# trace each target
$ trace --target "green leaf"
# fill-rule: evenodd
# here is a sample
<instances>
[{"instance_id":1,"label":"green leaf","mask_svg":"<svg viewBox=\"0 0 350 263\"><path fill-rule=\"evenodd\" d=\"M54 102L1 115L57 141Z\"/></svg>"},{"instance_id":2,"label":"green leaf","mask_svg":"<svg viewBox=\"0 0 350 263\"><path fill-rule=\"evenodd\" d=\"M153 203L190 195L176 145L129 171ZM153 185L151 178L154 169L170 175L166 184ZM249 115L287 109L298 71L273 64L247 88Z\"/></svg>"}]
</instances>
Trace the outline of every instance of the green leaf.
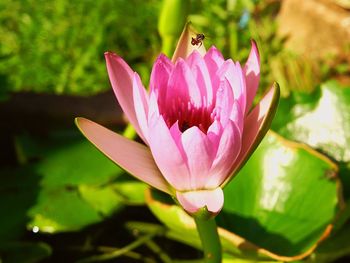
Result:
<instances>
[{"instance_id":1,"label":"green leaf","mask_svg":"<svg viewBox=\"0 0 350 263\"><path fill-rule=\"evenodd\" d=\"M270 132L234 180L224 189L225 197L225 204L223 210L217 217L217 223L224 229L219 229L223 248L227 253L238 258L257 260L266 260L273 259L283 261L297 260L309 255L323 237L328 234L332 223L339 209L339 204L337 188L338 180L328 175L333 175L337 170L337 166L324 156L301 144L290 142L275 134ZM171 199L167 199L158 192L152 192L146 199L153 213L170 229L168 237L196 247L200 246L193 221L182 209L174 204Z\"/></svg>"},{"instance_id":2,"label":"green leaf","mask_svg":"<svg viewBox=\"0 0 350 263\"><path fill-rule=\"evenodd\" d=\"M329 160L304 145L293 143L284 139L271 132L260 145L258 149L235 179L224 189L225 201L223 212L217 217L219 225L243 237L257 245L279 255L291 257L306 253L319 241L334 218L338 210L338 203L336 179L327 177L337 172L337 166Z\"/></svg>"},{"instance_id":3,"label":"green leaf","mask_svg":"<svg viewBox=\"0 0 350 263\"><path fill-rule=\"evenodd\" d=\"M90 184L101 184L112 180L124 172L90 144L87 140L82 139L70 144L66 144L65 147L59 148L54 152L45 158L37 167L38 173L45 175L41 184L45 187L69 185Z\"/></svg>"},{"instance_id":4,"label":"green leaf","mask_svg":"<svg viewBox=\"0 0 350 263\"><path fill-rule=\"evenodd\" d=\"M145 203L145 192L148 186L144 183L133 179L129 179L124 181L122 180L117 180L112 186L115 192L116 191L123 201L123 203L130 205L144 205Z\"/></svg>"},{"instance_id":5,"label":"green leaf","mask_svg":"<svg viewBox=\"0 0 350 263\"><path fill-rule=\"evenodd\" d=\"M335 81L328 81L322 85L318 91L309 95L294 93L294 97L290 97L286 99L281 99L277 113L272 125L272 129L289 139L303 142L315 148L320 149L327 154L338 161L346 162L350 161L350 87L342 87Z\"/></svg>"},{"instance_id":6,"label":"green leaf","mask_svg":"<svg viewBox=\"0 0 350 263\"><path fill-rule=\"evenodd\" d=\"M37 161L35 166L37 173L43 176L42 187L72 186L76 186L80 184L103 184L113 180L125 172L113 163L86 140L81 135L77 130L73 132L69 131L58 131L45 138L40 138L25 136L18 136L16 139L16 149L21 155L21 159L28 160L33 159Z\"/></svg>"},{"instance_id":7,"label":"green leaf","mask_svg":"<svg viewBox=\"0 0 350 263\"><path fill-rule=\"evenodd\" d=\"M33 263L40 262L44 259L50 256L52 252L51 247L47 244L42 242L34 243L25 243L18 242L14 243L8 243L0 247L0 251L1 257L1 262L8 263Z\"/></svg>"},{"instance_id":8,"label":"green leaf","mask_svg":"<svg viewBox=\"0 0 350 263\"><path fill-rule=\"evenodd\" d=\"M75 189L68 189L59 188L55 189L42 189L39 195L37 204L29 210L28 214L32 220L26 226L36 232L39 231L49 233L64 231L73 231L78 230L90 224L99 222L103 219L99 212L81 198L80 197Z\"/></svg>"},{"instance_id":9,"label":"green leaf","mask_svg":"<svg viewBox=\"0 0 350 263\"><path fill-rule=\"evenodd\" d=\"M112 187L95 187L91 186L81 185L79 188L79 192L82 198L88 203L97 211L103 215L107 216L117 211L123 207L122 199L121 198Z\"/></svg>"},{"instance_id":10,"label":"green leaf","mask_svg":"<svg viewBox=\"0 0 350 263\"><path fill-rule=\"evenodd\" d=\"M27 207L30 220L26 227L38 231L52 233L66 231L76 231L88 225L102 221L106 217L120 210L126 202L131 202L130 200L141 203L141 192L137 194L129 189L133 186L140 192L143 186L125 176L125 172L114 164L77 133L68 132L62 133L58 132L47 137L38 139L23 136L16 139L17 152L20 152L24 163L33 159L37 161L31 168L40 178L40 187L36 188L37 193L36 202ZM117 180L121 180L121 186L118 186Z\"/></svg>"}]
</instances>

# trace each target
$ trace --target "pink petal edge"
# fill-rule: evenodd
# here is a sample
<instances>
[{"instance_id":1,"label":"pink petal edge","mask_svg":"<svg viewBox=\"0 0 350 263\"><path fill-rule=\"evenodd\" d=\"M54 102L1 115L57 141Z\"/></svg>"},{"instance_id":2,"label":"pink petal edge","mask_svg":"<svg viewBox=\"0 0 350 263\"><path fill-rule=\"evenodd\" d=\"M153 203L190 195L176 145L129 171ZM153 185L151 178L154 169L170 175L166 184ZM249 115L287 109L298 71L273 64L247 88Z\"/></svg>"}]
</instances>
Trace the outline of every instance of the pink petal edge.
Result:
<instances>
[{"instance_id":1,"label":"pink petal edge","mask_svg":"<svg viewBox=\"0 0 350 263\"><path fill-rule=\"evenodd\" d=\"M135 129L138 134L142 137L142 132L137 119L135 111L134 104L133 96L131 96L133 88L133 77L134 73L125 61L120 57L114 53L110 52L105 52L105 56L107 69L110 81L115 95L123 111L126 115L128 119Z\"/></svg>"},{"instance_id":2,"label":"pink petal edge","mask_svg":"<svg viewBox=\"0 0 350 263\"><path fill-rule=\"evenodd\" d=\"M186 155L187 165L189 170L190 176L190 184L187 190L203 189L205 186L207 181L210 177L209 173L214 157L214 152L210 141L204 133L197 127L193 126L184 132L181 137L182 146L184 150Z\"/></svg>"},{"instance_id":3,"label":"pink petal edge","mask_svg":"<svg viewBox=\"0 0 350 263\"><path fill-rule=\"evenodd\" d=\"M141 132L140 136L147 145L148 143L148 122L147 117L149 109L149 99L148 94L145 89L138 74L135 71L133 79L133 95L135 110L136 117L140 127Z\"/></svg>"},{"instance_id":4,"label":"pink petal edge","mask_svg":"<svg viewBox=\"0 0 350 263\"><path fill-rule=\"evenodd\" d=\"M220 139L219 144L216 155L210 170L210 176L206 183L205 188L214 188L219 186L230 176L232 168L232 163L234 163L238 157L240 153L241 149L241 134L237 125L233 121L229 121L222 134Z\"/></svg>"},{"instance_id":5,"label":"pink petal edge","mask_svg":"<svg viewBox=\"0 0 350 263\"><path fill-rule=\"evenodd\" d=\"M156 163L164 178L168 181L171 186L178 190L187 190L188 185L190 185L190 178L188 168L185 160L180 148L177 145L175 140L172 136L171 132L167 126L162 116L153 115L149 116L149 133L153 136L150 136L149 141L149 145L153 156Z\"/></svg>"},{"instance_id":6,"label":"pink petal edge","mask_svg":"<svg viewBox=\"0 0 350 263\"><path fill-rule=\"evenodd\" d=\"M74 120L77 126L85 137L97 148L114 162L138 179L166 193L171 194L171 190L169 185L165 180L159 170L154 161L151 153L147 147L141 144L125 138L122 136L94 122L84 118L79 117Z\"/></svg>"},{"instance_id":7,"label":"pink petal edge","mask_svg":"<svg viewBox=\"0 0 350 263\"><path fill-rule=\"evenodd\" d=\"M245 111L246 115L248 113L251 107L258 88L260 79L260 57L256 42L253 40L251 40L251 45L252 45L250 53L247 61L244 67L243 71L245 75L246 81L246 86L247 92L246 96L247 101Z\"/></svg>"},{"instance_id":8,"label":"pink petal edge","mask_svg":"<svg viewBox=\"0 0 350 263\"><path fill-rule=\"evenodd\" d=\"M251 154L257 147L269 129L271 123L276 111L279 99L280 94L280 90L278 84L274 82L274 84L261 100L249 114L246 118L244 125L244 131L242 141L242 147L239 155L232 167L232 171L231 176L228 177L221 186L222 187L228 183L246 162Z\"/></svg>"},{"instance_id":9,"label":"pink petal edge","mask_svg":"<svg viewBox=\"0 0 350 263\"><path fill-rule=\"evenodd\" d=\"M181 205L188 213L192 214L196 213L200 209L205 207L210 213L217 214L221 211L224 203L224 197L222 189L219 187L212 190L203 190L184 192L176 192L177 199Z\"/></svg>"}]
</instances>

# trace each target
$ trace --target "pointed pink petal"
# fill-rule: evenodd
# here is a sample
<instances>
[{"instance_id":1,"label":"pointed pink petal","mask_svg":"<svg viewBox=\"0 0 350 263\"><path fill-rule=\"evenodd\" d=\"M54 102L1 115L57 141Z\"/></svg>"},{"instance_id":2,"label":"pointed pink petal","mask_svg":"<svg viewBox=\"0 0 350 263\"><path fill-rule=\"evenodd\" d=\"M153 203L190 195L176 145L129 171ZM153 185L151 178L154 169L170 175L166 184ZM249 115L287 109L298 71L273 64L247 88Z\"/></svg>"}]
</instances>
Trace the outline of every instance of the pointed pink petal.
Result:
<instances>
[{"instance_id":1,"label":"pointed pink petal","mask_svg":"<svg viewBox=\"0 0 350 263\"><path fill-rule=\"evenodd\" d=\"M195 78L201 93L202 99L204 103L205 106L210 105L213 99L213 93L211 81L208 69L202 56L196 51L195 51L188 57L187 62L190 67L193 74Z\"/></svg>"},{"instance_id":2,"label":"pointed pink petal","mask_svg":"<svg viewBox=\"0 0 350 263\"><path fill-rule=\"evenodd\" d=\"M230 120L232 120L236 124L240 131L240 135L241 134L243 133L244 117L244 113L240 106L240 104L235 100L232 106L232 109L230 115Z\"/></svg>"},{"instance_id":3,"label":"pointed pink petal","mask_svg":"<svg viewBox=\"0 0 350 263\"><path fill-rule=\"evenodd\" d=\"M150 92L154 92L155 93L157 98L158 98L158 103L160 103L159 107L163 109L163 108L167 106L163 104L165 104L167 88L170 72L173 70L174 66L170 60L163 54L161 54L156 60L152 69L152 71L150 79Z\"/></svg>"},{"instance_id":4,"label":"pointed pink petal","mask_svg":"<svg viewBox=\"0 0 350 263\"><path fill-rule=\"evenodd\" d=\"M96 123L84 118L76 118L75 120L76 124L85 137L99 149L103 153L114 162L138 179L145 182L153 187L170 194L171 192L170 188L157 167L149 150L147 147L139 143L132 141L121 136Z\"/></svg>"},{"instance_id":5,"label":"pointed pink petal","mask_svg":"<svg viewBox=\"0 0 350 263\"><path fill-rule=\"evenodd\" d=\"M214 110L222 126L226 126L227 122L230 120L230 116L232 111L232 106L234 103L234 98L232 89L230 83L226 80L228 79L224 78L220 82L219 88L216 93L216 101L215 108Z\"/></svg>"},{"instance_id":6,"label":"pointed pink petal","mask_svg":"<svg viewBox=\"0 0 350 263\"><path fill-rule=\"evenodd\" d=\"M114 92L120 105L127 117L130 122L134 127L137 133L142 136L141 128L138 123L135 111L133 97L131 95L133 87L133 77L134 73L124 60L120 57L115 54L110 52L106 52L105 56L109 78Z\"/></svg>"},{"instance_id":7,"label":"pointed pink petal","mask_svg":"<svg viewBox=\"0 0 350 263\"><path fill-rule=\"evenodd\" d=\"M216 136L221 135L222 127L219 121L218 120L214 120L212 124L210 126L207 132L208 136L210 134L215 134Z\"/></svg>"},{"instance_id":8,"label":"pointed pink petal","mask_svg":"<svg viewBox=\"0 0 350 263\"><path fill-rule=\"evenodd\" d=\"M185 157L181 151L172 137L170 132L162 116L151 115L149 121L149 132L152 136L149 137L149 143L154 159L163 175L166 179L175 189L180 190L187 190L190 183L190 178L188 169L186 163Z\"/></svg>"},{"instance_id":9,"label":"pointed pink petal","mask_svg":"<svg viewBox=\"0 0 350 263\"><path fill-rule=\"evenodd\" d=\"M223 130L221 123L217 120L214 120L214 121L210 126L207 132L207 136L211 143L212 147L212 151L216 154L219 144L219 143Z\"/></svg>"},{"instance_id":10,"label":"pointed pink petal","mask_svg":"<svg viewBox=\"0 0 350 263\"><path fill-rule=\"evenodd\" d=\"M206 50L203 44L201 45L192 45L191 42L192 38L195 38L197 34L194 31L191 27L190 23L187 23L181 35L176 48L174 54L172 58L172 62L175 63L179 57L180 58L186 59L194 50L196 50L203 56L205 55L206 51Z\"/></svg>"},{"instance_id":11,"label":"pointed pink petal","mask_svg":"<svg viewBox=\"0 0 350 263\"><path fill-rule=\"evenodd\" d=\"M213 79L217 72L217 70L221 67L225 60L224 59L220 51L214 46L212 46L205 55L204 58L205 61L211 77Z\"/></svg>"},{"instance_id":12,"label":"pointed pink petal","mask_svg":"<svg viewBox=\"0 0 350 263\"><path fill-rule=\"evenodd\" d=\"M139 134L145 143L147 143L148 139L148 125L147 121L148 107L148 94L147 94L145 89L142 84L141 80L138 74L134 72L133 83L133 94L135 109L137 120L141 130L141 134Z\"/></svg>"},{"instance_id":13,"label":"pointed pink petal","mask_svg":"<svg viewBox=\"0 0 350 263\"><path fill-rule=\"evenodd\" d=\"M208 51L204 57L205 62L206 64L210 75L212 86L214 97L215 95L219 85L220 81L218 74L218 70L222 65L225 61L222 55L219 50L217 50L215 46L212 46ZM215 101L211 102L214 103Z\"/></svg>"},{"instance_id":14,"label":"pointed pink petal","mask_svg":"<svg viewBox=\"0 0 350 263\"><path fill-rule=\"evenodd\" d=\"M170 133L176 144L179 150L182 152L182 156L185 156L185 151L183 149L181 139L182 133L179 128L178 121L176 121L172 126L170 129Z\"/></svg>"},{"instance_id":15,"label":"pointed pink petal","mask_svg":"<svg viewBox=\"0 0 350 263\"><path fill-rule=\"evenodd\" d=\"M232 169L232 165L236 160L240 152L241 148L241 134L238 128L234 122L230 121L229 122L226 127L224 127L222 135L220 139L219 145L210 173L211 175L204 188L215 188L221 185L224 180L229 176Z\"/></svg>"},{"instance_id":16,"label":"pointed pink petal","mask_svg":"<svg viewBox=\"0 0 350 263\"><path fill-rule=\"evenodd\" d=\"M167 106L169 107L175 102L179 100L185 102L191 101L196 107L201 107L202 103L201 94L198 86L192 72L187 64L184 60L180 58L176 61L175 67L170 76L168 84L167 97Z\"/></svg>"},{"instance_id":17,"label":"pointed pink petal","mask_svg":"<svg viewBox=\"0 0 350 263\"><path fill-rule=\"evenodd\" d=\"M245 111L246 115L252 105L255 96L258 88L260 77L260 58L259 53L256 42L253 39L251 42L252 45L250 53L247 61L245 65L243 70L246 78L247 98L247 102Z\"/></svg>"},{"instance_id":18,"label":"pointed pink petal","mask_svg":"<svg viewBox=\"0 0 350 263\"><path fill-rule=\"evenodd\" d=\"M147 117L148 115L148 120L150 120L151 116L156 115L154 116L158 116L160 115L158 103L157 98L155 92L151 91L149 97L149 109ZM149 122L148 125L149 127Z\"/></svg>"},{"instance_id":19,"label":"pointed pink petal","mask_svg":"<svg viewBox=\"0 0 350 263\"><path fill-rule=\"evenodd\" d=\"M240 107L245 113L246 101L246 88L245 77L243 73L242 69L239 63L234 63L230 58L228 61L227 59L219 69L217 75L218 73L219 78L221 81L226 78L228 81L232 89L234 97L234 99L238 101L240 105Z\"/></svg>"},{"instance_id":20,"label":"pointed pink petal","mask_svg":"<svg viewBox=\"0 0 350 263\"><path fill-rule=\"evenodd\" d=\"M239 155L235 163L234 163L230 177L226 179L222 186L226 185L240 169L245 163L253 152L258 146L268 130L270 126L276 111L279 99L280 94L280 90L278 85L276 82L270 89L260 102L255 107L249 114L246 118L244 124L244 131L242 141L242 147Z\"/></svg>"},{"instance_id":21,"label":"pointed pink petal","mask_svg":"<svg viewBox=\"0 0 350 263\"><path fill-rule=\"evenodd\" d=\"M214 214L218 214L221 210L223 206L224 201L224 197L222 189L220 187L213 190L204 190L184 192L176 192L176 196L178 200L181 205L188 213L192 214L196 213L200 209L206 207L208 211Z\"/></svg>"},{"instance_id":22,"label":"pointed pink petal","mask_svg":"<svg viewBox=\"0 0 350 263\"><path fill-rule=\"evenodd\" d=\"M197 127L193 126L184 132L181 137L182 145L186 155L188 168L190 173L190 183L186 190L190 190L201 189L204 187L209 176L209 171L214 157L214 153L212 150L211 144L209 140L203 132Z\"/></svg>"}]
</instances>

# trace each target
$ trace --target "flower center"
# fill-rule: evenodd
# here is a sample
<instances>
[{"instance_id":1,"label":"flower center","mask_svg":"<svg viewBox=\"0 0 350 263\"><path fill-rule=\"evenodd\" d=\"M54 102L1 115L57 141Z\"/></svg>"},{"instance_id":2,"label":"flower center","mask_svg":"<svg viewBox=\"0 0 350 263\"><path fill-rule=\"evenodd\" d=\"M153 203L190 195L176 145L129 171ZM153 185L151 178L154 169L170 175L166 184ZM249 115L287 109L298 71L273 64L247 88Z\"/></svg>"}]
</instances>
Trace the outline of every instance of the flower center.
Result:
<instances>
[{"instance_id":1,"label":"flower center","mask_svg":"<svg viewBox=\"0 0 350 263\"><path fill-rule=\"evenodd\" d=\"M206 134L208 129L216 117L215 110L213 113L213 107L208 107L204 106L198 107L189 101L182 101L178 98L173 100L170 107L167 107L167 110L163 117L169 128L175 123L178 122L179 128L181 132L183 132L192 127L197 126L202 132Z\"/></svg>"}]
</instances>

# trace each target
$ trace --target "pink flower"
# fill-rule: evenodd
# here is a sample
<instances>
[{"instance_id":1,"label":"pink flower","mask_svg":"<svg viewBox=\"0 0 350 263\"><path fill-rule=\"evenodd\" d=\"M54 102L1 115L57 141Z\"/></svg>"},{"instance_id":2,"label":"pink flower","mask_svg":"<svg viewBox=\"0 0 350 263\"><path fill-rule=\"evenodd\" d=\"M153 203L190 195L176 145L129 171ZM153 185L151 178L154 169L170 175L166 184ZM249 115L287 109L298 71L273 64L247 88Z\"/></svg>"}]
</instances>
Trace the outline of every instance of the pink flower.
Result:
<instances>
[{"instance_id":1,"label":"pink flower","mask_svg":"<svg viewBox=\"0 0 350 263\"><path fill-rule=\"evenodd\" d=\"M109 52L105 53L109 77L116 96L124 112L146 145L127 139L93 122L83 118L77 118L76 122L81 131L92 143L112 160L134 176L156 188L175 196L185 210L192 214L203 208L215 215L221 210L224 200L222 188L237 172L257 146L267 131L275 111L279 96L279 87L275 84L254 109L249 111L258 87L260 72L259 54L255 42L253 42L249 57L244 67L230 59L226 60L216 48L212 46L206 53L205 48L189 45L189 34L182 36L172 61L162 54L157 58L152 70L150 82L150 89L148 93L142 84L139 75L130 68L120 56Z\"/></svg>"}]
</instances>

